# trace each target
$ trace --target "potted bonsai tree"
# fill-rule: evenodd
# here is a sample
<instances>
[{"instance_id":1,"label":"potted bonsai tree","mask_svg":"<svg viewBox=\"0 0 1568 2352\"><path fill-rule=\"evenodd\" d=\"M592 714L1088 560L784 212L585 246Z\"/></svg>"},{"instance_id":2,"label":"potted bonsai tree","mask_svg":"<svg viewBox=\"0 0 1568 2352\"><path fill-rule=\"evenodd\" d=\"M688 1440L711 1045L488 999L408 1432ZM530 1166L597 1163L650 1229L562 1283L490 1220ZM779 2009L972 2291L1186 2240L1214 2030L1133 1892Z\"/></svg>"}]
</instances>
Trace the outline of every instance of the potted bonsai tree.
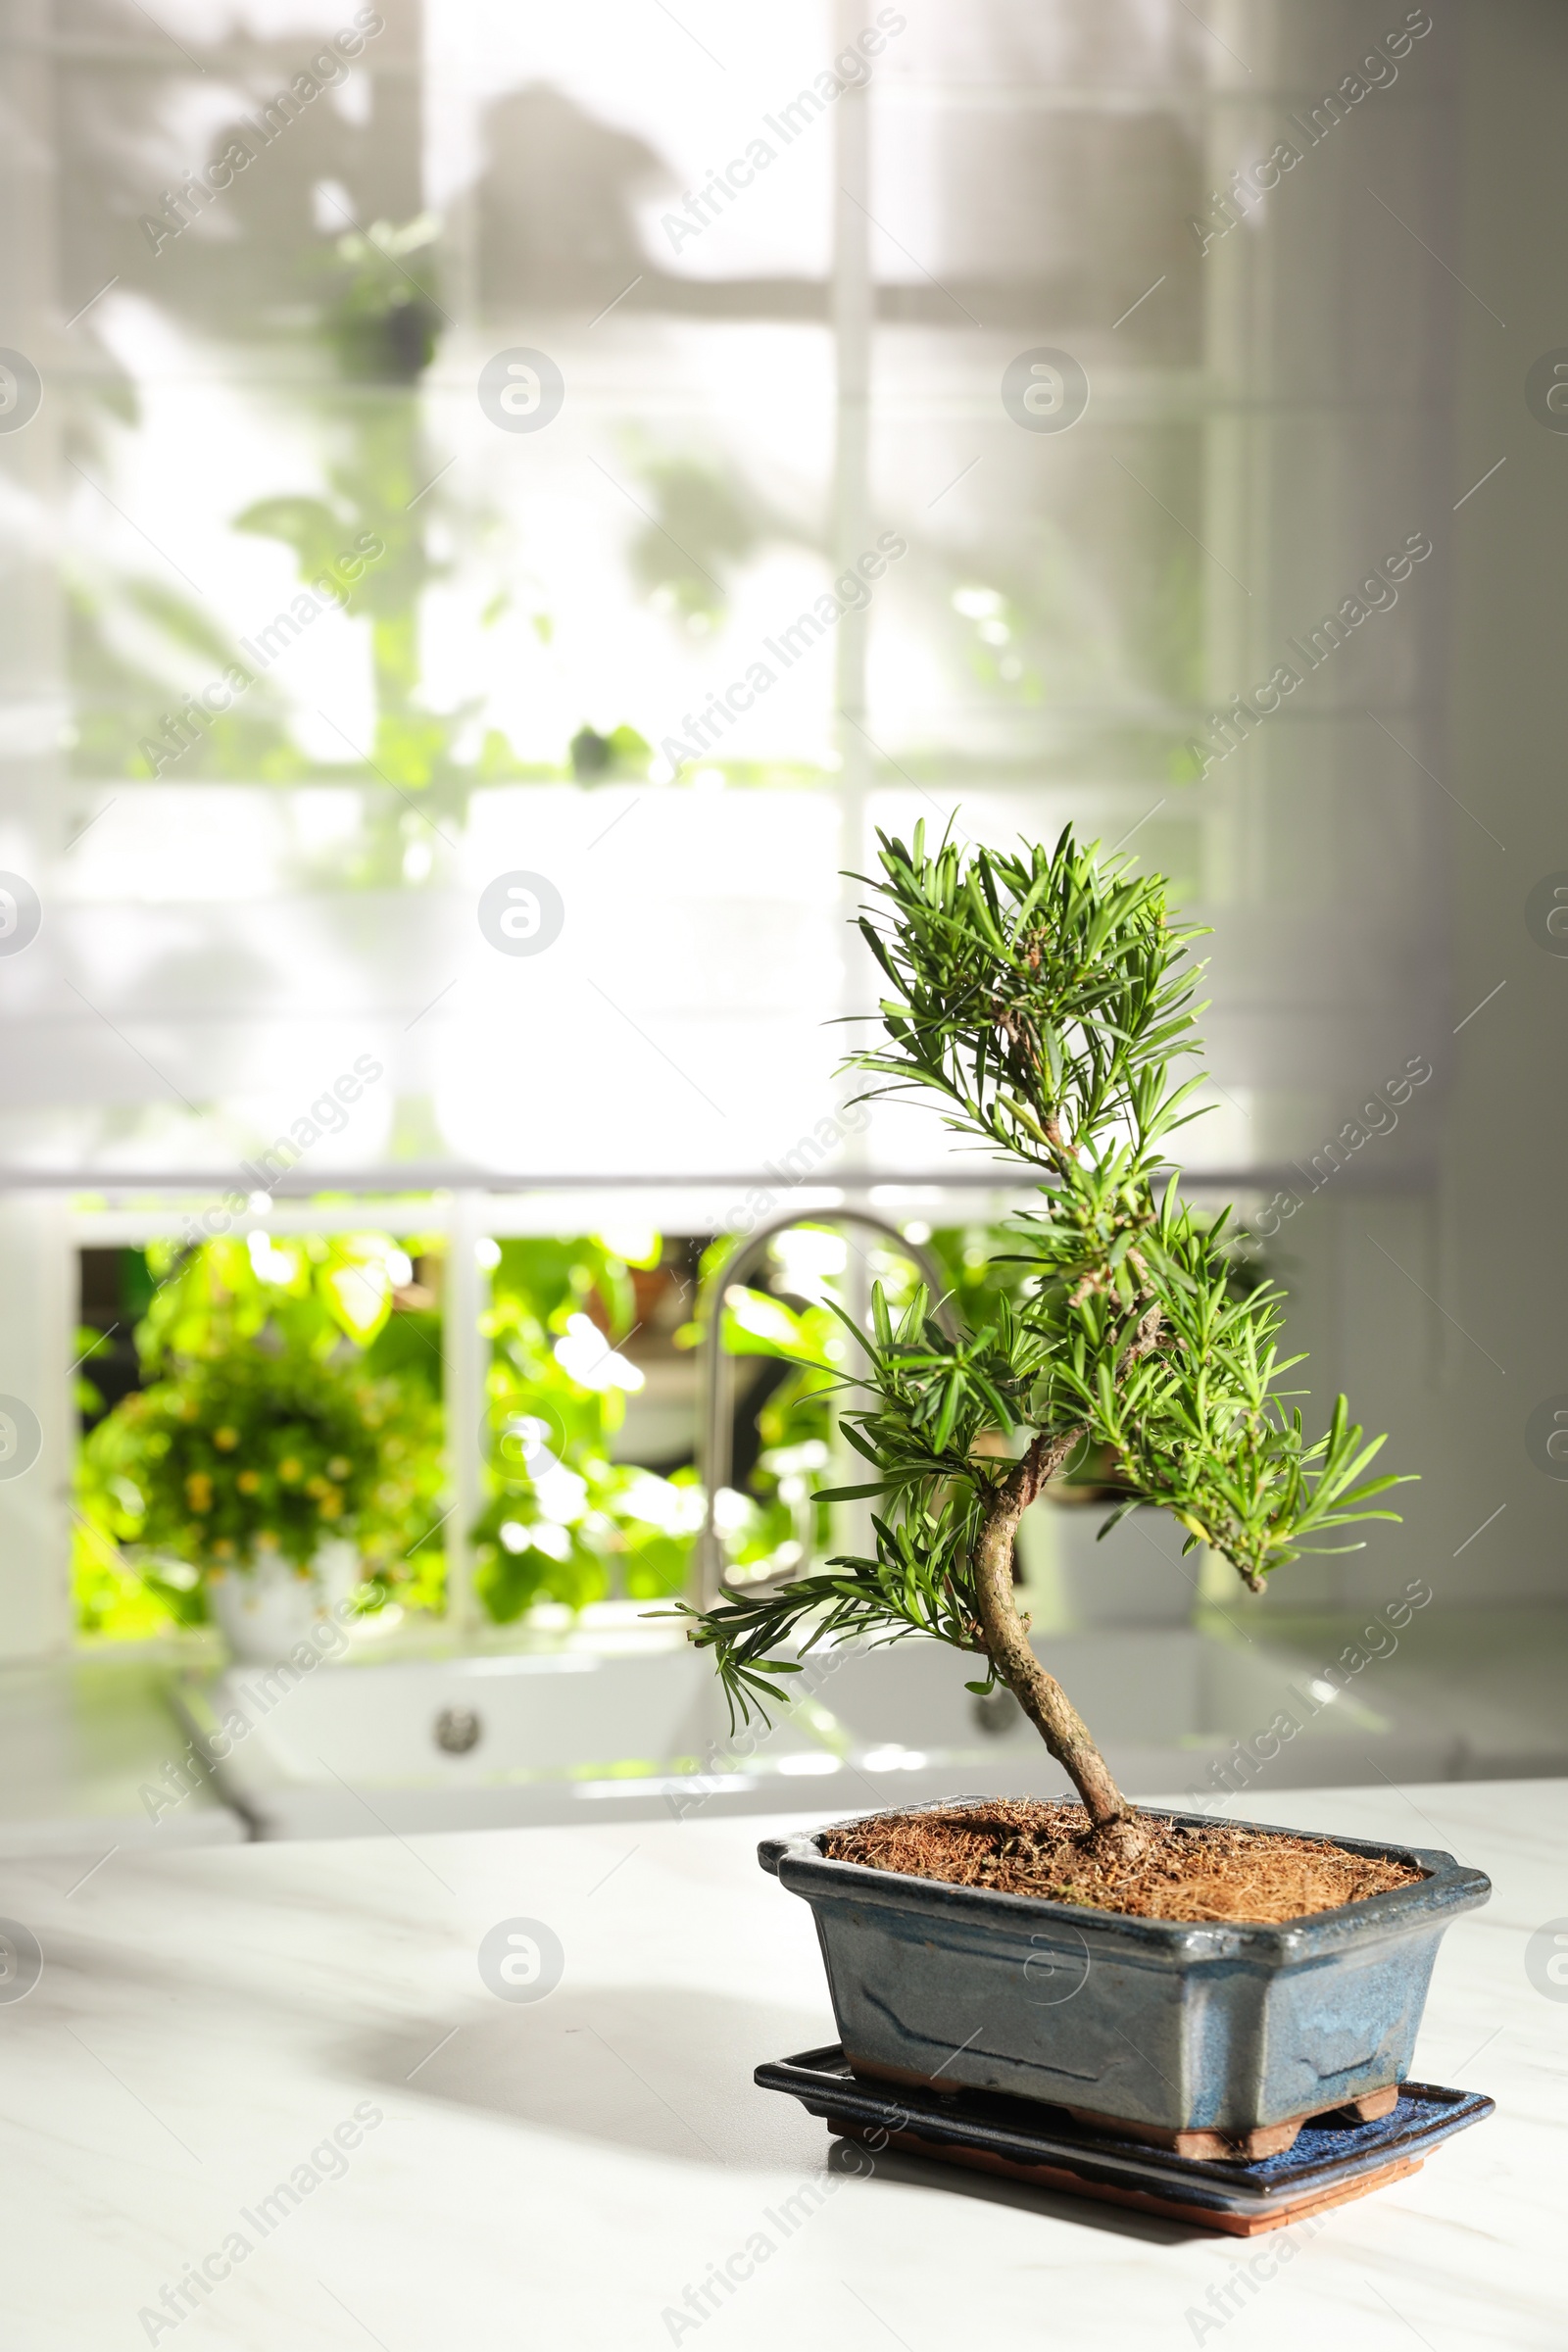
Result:
<instances>
[{"instance_id":1,"label":"potted bonsai tree","mask_svg":"<svg viewBox=\"0 0 1568 2352\"><path fill-rule=\"evenodd\" d=\"M1048 1482L1086 1454L1112 1465L1120 1496L1105 1527L1140 1505L1163 1507L1253 1590L1302 1551L1342 1548L1352 1522L1396 1516L1377 1501L1391 1485L1342 1398L1315 1439L1280 1384L1300 1358L1280 1355L1281 1292L1236 1281L1226 1218L1200 1214L1182 1200L1166 1140L1197 1113L1176 1063L1197 1052L1193 928L1170 920L1163 884L1062 835L1054 849L927 851L920 827L910 848L882 836L877 902L859 926L890 986L879 1041L850 1058L881 1094L913 1089L941 1100L949 1127L1031 1168L1041 1204L1011 1222L1025 1282L980 1329L939 1323L923 1291L896 1320L875 1289L863 1402L843 1419L868 1479L839 1495L874 1498L875 1551L762 1590L730 1589L688 1629L714 1656L735 1712L768 1707L813 1644L931 1637L975 1657L978 1692L1009 1689L1077 1791L1078 1803L960 1803L873 1818L764 1845L762 1861L815 1907L845 2049L857 2072L1043 2099L1190 2153L1284 2147L1303 2117L1353 2103L1362 2117L1391 2107L1408 2062L1439 1934L1457 1909L1486 1899L1487 1881L1443 1855L1320 1840L1136 1807L1118 1787L1092 1734L1035 1647L1015 1599L1013 1546L1021 1515Z\"/></svg>"},{"instance_id":2,"label":"potted bonsai tree","mask_svg":"<svg viewBox=\"0 0 1568 2352\"><path fill-rule=\"evenodd\" d=\"M238 1240L214 1241L181 1257L171 1247L166 1276L136 1336L146 1385L124 1396L91 1433L83 1450L83 1510L97 1532L122 1547L180 1618L214 1617L239 1662L270 1662L286 1654L325 1614L357 1597L373 1608L399 1579L405 1557L433 1525L440 1482L440 1409L433 1381L379 1367L374 1347L391 1305L384 1251L368 1237L251 1247Z\"/></svg>"}]
</instances>

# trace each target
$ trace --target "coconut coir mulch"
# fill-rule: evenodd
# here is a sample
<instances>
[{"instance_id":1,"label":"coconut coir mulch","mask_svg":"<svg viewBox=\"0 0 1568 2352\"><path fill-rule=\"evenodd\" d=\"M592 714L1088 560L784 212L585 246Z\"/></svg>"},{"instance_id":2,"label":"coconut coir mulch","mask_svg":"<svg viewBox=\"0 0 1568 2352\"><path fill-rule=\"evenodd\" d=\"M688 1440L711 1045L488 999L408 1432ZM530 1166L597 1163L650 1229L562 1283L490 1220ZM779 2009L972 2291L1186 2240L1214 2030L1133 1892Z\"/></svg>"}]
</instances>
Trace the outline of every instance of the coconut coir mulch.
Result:
<instances>
[{"instance_id":1,"label":"coconut coir mulch","mask_svg":"<svg viewBox=\"0 0 1568 2352\"><path fill-rule=\"evenodd\" d=\"M903 1874L1158 1919L1278 1923L1328 1910L1418 1881L1425 1874L1409 1865L1348 1851L1325 1839L1262 1833L1223 1822L1187 1827L1152 1814L1137 1816L1149 1839L1141 1853L1120 1858L1111 1846L1085 1843L1089 1818L1081 1804L1014 1798L945 1811L874 1818L823 1834L820 1848L827 1856Z\"/></svg>"}]
</instances>

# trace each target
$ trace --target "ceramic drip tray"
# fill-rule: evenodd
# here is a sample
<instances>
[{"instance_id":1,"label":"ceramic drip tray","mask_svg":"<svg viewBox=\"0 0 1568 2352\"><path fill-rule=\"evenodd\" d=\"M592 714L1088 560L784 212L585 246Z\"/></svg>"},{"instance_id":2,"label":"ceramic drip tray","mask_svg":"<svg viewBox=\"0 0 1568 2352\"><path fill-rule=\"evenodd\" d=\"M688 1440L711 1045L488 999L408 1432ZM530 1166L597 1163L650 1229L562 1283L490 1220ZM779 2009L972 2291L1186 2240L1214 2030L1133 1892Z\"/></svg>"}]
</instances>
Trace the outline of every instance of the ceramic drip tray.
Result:
<instances>
[{"instance_id":1,"label":"ceramic drip tray","mask_svg":"<svg viewBox=\"0 0 1568 2352\"><path fill-rule=\"evenodd\" d=\"M878 2151L888 2148L962 2164L1058 2190L1104 2199L1233 2234L1250 2235L1283 2227L1310 2213L1349 2200L1416 2171L1431 2150L1454 2132L1491 2115L1495 2103L1486 2095L1407 2081L1392 2112L1365 2122L1323 2117L1304 2123L1290 2150L1255 2160L1189 2158L1077 2121L1065 2110L974 2089L947 2095L924 2087L884 2084L854 2075L837 2043L756 2069L758 2085L795 2095L836 2134Z\"/></svg>"}]
</instances>

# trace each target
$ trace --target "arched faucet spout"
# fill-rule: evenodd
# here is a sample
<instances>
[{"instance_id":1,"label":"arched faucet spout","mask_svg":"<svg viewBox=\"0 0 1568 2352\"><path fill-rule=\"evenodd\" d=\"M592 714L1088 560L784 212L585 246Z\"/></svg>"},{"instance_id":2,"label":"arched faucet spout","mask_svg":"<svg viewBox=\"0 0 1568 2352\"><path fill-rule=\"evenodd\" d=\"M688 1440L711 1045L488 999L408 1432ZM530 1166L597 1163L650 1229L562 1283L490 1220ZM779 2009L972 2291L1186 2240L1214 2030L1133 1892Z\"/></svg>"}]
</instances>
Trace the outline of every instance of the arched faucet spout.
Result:
<instances>
[{"instance_id":1,"label":"arched faucet spout","mask_svg":"<svg viewBox=\"0 0 1568 2352\"><path fill-rule=\"evenodd\" d=\"M916 1266L935 1303L944 1300L945 1283L940 1266L923 1246L909 1241L893 1223L871 1211L842 1206L791 1213L768 1221L740 1242L710 1279L700 1359L701 1464L705 1493L705 1517L696 1551L693 1600L706 1610L719 1598L725 1568L724 1547L715 1523L716 1496L730 1483L733 1455L733 1411L728 1355L723 1347L723 1297L730 1285L745 1283L777 1234L802 1225L852 1224L872 1231L891 1241ZM952 1324L945 1304L935 1307L945 1329Z\"/></svg>"}]
</instances>

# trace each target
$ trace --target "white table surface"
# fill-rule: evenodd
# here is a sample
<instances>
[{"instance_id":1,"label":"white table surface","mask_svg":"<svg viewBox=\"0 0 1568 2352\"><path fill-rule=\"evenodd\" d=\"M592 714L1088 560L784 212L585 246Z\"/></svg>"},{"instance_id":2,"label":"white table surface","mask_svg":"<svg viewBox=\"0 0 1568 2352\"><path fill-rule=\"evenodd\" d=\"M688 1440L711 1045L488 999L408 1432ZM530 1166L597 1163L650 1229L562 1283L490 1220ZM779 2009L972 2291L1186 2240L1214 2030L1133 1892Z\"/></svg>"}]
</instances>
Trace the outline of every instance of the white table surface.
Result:
<instances>
[{"instance_id":1,"label":"white table surface","mask_svg":"<svg viewBox=\"0 0 1568 2352\"><path fill-rule=\"evenodd\" d=\"M241 1843L247 1832L203 1779L180 1805L150 1816L142 1788L158 1784L185 1750L186 1735L169 1703L172 1675L184 1657L217 1663L216 1643L190 1639L102 1647L45 1663L0 1665L0 1886L4 1882L6 1856L80 1854L77 1875L111 1846Z\"/></svg>"},{"instance_id":2,"label":"white table surface","mask_svg":"<svg viewBox=\"0 0 1568 2352\"><path fill-rule=\"evenodd\" d=\"M38 1936L45 1969L27 1997L0 2007L4 2352L108 2352L146 2344L333 2352L628 2352L677 2343L737 2352L1187 2346L1385 2352L1568 2345L1568 2006L1532 1988L1523 1962L1531 1932L1568 1911L1568 1783L1539 1782L1293 1793L1269 1799L1266 1817L1294 1826L1446 1846L1493 1875L1493 1902L1448 1931L1439 1961L1415 2072L1496 2095L1498 2115L1441 2148L1418 2175L1332 2213L1313 2230L1236 2241L891 2155L866 2179L830 2174L826 2128L751 2082L753 2066L834 2037L808 1909L756 1867L760 1819L117 1853L84 1884L68 1858L0 1862L0 1910ZM474 1957L485 1931L514 1916L546 1921L564 1944L565 1975L548 1999L512 2005L485 1989ZM383 2119L265 2236L247 2216L365 2101ZM162 2290L239 2230L251 2249L180 2324L155 2325ZM760 2235L771 2249L699 2321L682 2297Z\"/></svg>"}]
</instances>

